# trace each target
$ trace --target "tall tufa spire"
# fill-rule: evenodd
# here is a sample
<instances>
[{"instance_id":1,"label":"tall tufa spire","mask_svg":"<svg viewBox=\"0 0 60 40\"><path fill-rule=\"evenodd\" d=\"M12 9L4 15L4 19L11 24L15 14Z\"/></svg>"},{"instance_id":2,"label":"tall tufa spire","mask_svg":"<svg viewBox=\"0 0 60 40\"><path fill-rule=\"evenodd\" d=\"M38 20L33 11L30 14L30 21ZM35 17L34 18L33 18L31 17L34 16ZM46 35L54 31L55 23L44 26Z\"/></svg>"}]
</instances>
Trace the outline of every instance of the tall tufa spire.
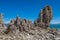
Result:
<instances>
[{"instance_id":1,"label":"tall tufa spire","mask_svg":"<svg viewBox=\"0 0 60 40\"><path fill-rule=\"evenodd\" d=\"M42 27L44 24L45 28L49 27L51 19L52 19L52 14L51 7L47 5L48 6L46 6L41 10L38 18L37 23L38 27L40 25L40 27L42 23ZM38 25L38 24L39 24L39 25Z\"/></svg>"}]
</instances>

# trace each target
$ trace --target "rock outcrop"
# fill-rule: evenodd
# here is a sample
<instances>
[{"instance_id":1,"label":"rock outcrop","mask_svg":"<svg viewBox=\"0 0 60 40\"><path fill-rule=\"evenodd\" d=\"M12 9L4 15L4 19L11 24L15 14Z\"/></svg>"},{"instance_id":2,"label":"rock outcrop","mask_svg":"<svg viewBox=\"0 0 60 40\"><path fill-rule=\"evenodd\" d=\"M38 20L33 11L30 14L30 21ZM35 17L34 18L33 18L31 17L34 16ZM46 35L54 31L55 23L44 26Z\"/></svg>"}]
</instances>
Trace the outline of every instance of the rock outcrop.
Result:
<instances>
[{"instance_id":1,"label":"rock outcrop","mask_svg":"<svg viewBox=\"0 0 60 40\"><path fill-rule=\"evenodd\" d=\"M45 6L40 12L39 16L37 20L36 22L35 20L35 25L45 28L49 27L51 19L52 19L52 14L51 7L49 6Z\"/></svg>"},{"instance_id":2,"label":"rock outcrop","mask_svg":"<svg viewBox=\"0 0 60 40\"><path fill-rule=\"evenodd\" d=\"M4 23L2 19L3 15L1 13L0 16L0 27L4 27Z\"/></svg>"},{"instance_id":3,"label":"rock outcrop","mask_svg":"<svg viewBox=\"0 0 60 40\"><path fill-rule=\"evenodd\" d=\"M3 18L3 14L0 14L0 31L1 33L6 29L4 23Z\"/></svg>"},{"instance_id":4,"label":"rock outcrop","mask_svg":"<svg viewBox=\"0 0 60 40\"><path fill-rule=\"evenodd\" d=\"M12 19L9 24L9 23L5 33L9 33L9 32L12 32L13 33L13 32L16 32L17 29L18 31L23 32L25 31L25 32L28 32L32 26L32 22L28 20L25 19L20 20L19 16L16 17L16 19ZM12 31L14 31L12 32Z\"/></svg>"},{"instance_id":5,"label":"rock outcrop","mask_svg":"<svg viewBox=\"0 0 60 40\"><path fill-rule=\"evenodd\" d=\"M50 22L52 18L52 14L51 7L49 6L45 6L41 11L39 14L39 16L37 20L33 23L31 23L33 22L25 19L20 19L18 15L16 18L17 19L13 19L6 25L8 25L6 29L7 30L5 30L1 32L0 33L0 40L60 40L60 30L54 29L49 28ZM4 27L4 22L2 20L2 15L0 15L0 28L3 27Z\"/></svg>"}]
</instances>

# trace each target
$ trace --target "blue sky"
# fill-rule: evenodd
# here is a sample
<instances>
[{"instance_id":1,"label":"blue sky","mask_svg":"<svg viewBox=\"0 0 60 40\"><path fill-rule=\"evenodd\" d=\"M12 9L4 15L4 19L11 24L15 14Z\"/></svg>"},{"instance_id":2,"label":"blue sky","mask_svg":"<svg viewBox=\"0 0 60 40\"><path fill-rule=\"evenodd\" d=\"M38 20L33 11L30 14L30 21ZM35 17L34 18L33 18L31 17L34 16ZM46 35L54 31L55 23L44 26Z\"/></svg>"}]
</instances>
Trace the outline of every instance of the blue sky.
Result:
<instances>
[{"instance_id":1,"label":"blue sky","mask_svg":"<svg viewBox=\"0 0 60 40\"><path fill-rule=\"evenodd\" d=\"M4 18L3 18L5 23L6 23L10 22L8 21L14 18L16 18L17 13L20 17L21 18L26 18L28 21L28 19L32 21L36 20L38 17L38 13L39 15L41 8L42 10L45 5L49 5L53 8L52 9L53 18L51 22L52 24L55 23L53 24L58 23L60 23L60 0L0 0L0 13L3 13L4 14Z\"/></svg>"}]
</instances>

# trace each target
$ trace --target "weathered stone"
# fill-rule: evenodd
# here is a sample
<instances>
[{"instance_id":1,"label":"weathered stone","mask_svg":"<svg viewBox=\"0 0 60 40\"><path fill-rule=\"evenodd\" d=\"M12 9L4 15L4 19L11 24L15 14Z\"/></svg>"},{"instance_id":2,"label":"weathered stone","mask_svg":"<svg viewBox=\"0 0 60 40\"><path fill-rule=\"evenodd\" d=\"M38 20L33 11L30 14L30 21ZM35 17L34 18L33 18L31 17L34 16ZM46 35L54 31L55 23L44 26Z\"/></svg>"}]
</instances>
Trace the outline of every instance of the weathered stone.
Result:
<instances>
[{"instance_id":1,"label":"weathered stone","mask_svg":"<svg viewBox=\"0 0 60 40\"><path fill-rule=\"evenodd\" d=\"M22 21L22 26L25 31L29 31L30 29L31 26L32 28L32 22L28 20L24 19Z\"/></svg>"},{"instance_id":2,"label":"weathered stone","mask_svg":"<svg viewBox=\"0 0 60 40\"><path fill-rule=\"evenodd\" d=\"M43 21L46 25L48 27L52 18L52 14L51 7L50 6L46 6L43 10Z\"/></svg>"},{"instance_id":3,"label":"weathered stone","mask_svg":"<svg viewBox=\"0 0 60 40\"><path fill-rule=\"evenodd\" d=\"M20 19L18 15L15 22L16 27L17 26L20 25Z\"/></svg>"},{"instance_id":4,"label":"weathered stone","mask_svg":"<svg viewBox=\"0 0 60 40\"><path fill-rule=\"evenodd\" d=\"M0 27L4 27L4 23L2 19L3 15L1 13L0 16Z\"/></svg>"},{"instance_id":5,"label":"weathered stone","mask_svg":"<svg viewBox=\"0 0 60 40\"><path fill-rule=\"evenodd\" d=\"M8 25L8 26L5 32L7 34L11 32L11 33L15 33L17 29L15 25L9 24Z\"/></svg>"},{"instance_id":6,"label":"weathered stone","mask_svg":"<svg viewBox=\"0 0 60 40\"><path fill-rule=\"evenodd\" d=\"M10 23L8 24L6 31L2 31L2 32L5 32L5 33L2 33L0 32L0 40L60 40L60 31L54 29L51 29L48 27L52 18L51 8L49 6L44 7L44 9L42 9L37 20L34 22L34 24L30 21L29 20L23 19L22 20L17 16L17 18L15 20L13 19L10 21ZM3 23L1 19L2 19L2 17L0 19L1 20L0 23L2 25ZM0 28L1 29L1 27ZM5 34L5 33L7 33ZM47 29L46 29L47 28Z\"/></svg>"},{"instance_id":7,"label":"weathered stone","mask_svg":"<svg viewBox=\"0 0 60 40\"><path fill-rule=\"evenodd\" d=\"M49 6L45 6L40 12L39 16L37 20L37 22L36 20L34 24L41 27L45 28L49 27L51 19L52 19L52 14L51 7Z\"/></svg>"},{"instance_id":8,"label":"weathered stone","mask_svg":"<svg viewBox=\"0 0 60 40\"><path fill-rule=\"evenodd\" d=\"M13 18L10 22L11 25L14 25L15 21Z\"/></svg>"}]
</instances>

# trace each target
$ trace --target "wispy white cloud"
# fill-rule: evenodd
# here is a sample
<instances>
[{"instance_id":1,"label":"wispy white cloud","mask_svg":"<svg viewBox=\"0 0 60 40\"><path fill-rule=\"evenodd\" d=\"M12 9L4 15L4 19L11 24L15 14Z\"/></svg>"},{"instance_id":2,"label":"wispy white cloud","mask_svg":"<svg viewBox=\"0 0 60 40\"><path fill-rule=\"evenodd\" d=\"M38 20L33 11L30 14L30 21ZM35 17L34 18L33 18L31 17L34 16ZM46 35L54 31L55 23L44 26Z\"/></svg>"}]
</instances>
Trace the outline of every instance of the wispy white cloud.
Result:
<instances>
[{"instance_id":1,"label":"wispy white cloud","mask_svg":"<svg viewBox=\"0 0 60 40\"><path fill-rule=\"evenodd\" d=\"M7 24L11 21L4 21L5 24Z\"/></svg>"},{"instance_id":2,"label":"wispy white cloud","mask_svg":"<svg viewBox=\"0 0 60 40\"><path fill-rule=\"evenodd\" d=\"M4 18L4 20L3 20L5 24L8 24L12 19L16 19L14 18Z\"/></svg>"},{"instance_id":3,"label":"wispy white cloud","mask_svg":"<svg viewBox=\"0 0 60 40\"><path fill-rule=\"evenodd\" d=\"M11 19L7 18L3 18L5 19L3 20L5 24L9 23Z\"/></svg>"},{"instance_id":4,"label":"wispy white cloud","mask_svg":"<svg viewBox=\"0 0 60 40\"><path fill-rule=\"evenodd\" d=\"M52 24L60 24L60 20L53 20L49 23ZM9 23L12 18L4 18L4 22L5 24ZM30 21L34 22L35 21L31 19ZM15 19L15 18L14 17L14 19Z\"/></svg>"},{"instance_id":5,"label":"wispy white cloud","mask_svg":"<svg viewBox=\"0 0 60 40\"><path fill-rule=\"evenodd\" d=\"M51 24L60 24L60 20L53 20L52 19Z\"/></svg>"}]
</instances>

